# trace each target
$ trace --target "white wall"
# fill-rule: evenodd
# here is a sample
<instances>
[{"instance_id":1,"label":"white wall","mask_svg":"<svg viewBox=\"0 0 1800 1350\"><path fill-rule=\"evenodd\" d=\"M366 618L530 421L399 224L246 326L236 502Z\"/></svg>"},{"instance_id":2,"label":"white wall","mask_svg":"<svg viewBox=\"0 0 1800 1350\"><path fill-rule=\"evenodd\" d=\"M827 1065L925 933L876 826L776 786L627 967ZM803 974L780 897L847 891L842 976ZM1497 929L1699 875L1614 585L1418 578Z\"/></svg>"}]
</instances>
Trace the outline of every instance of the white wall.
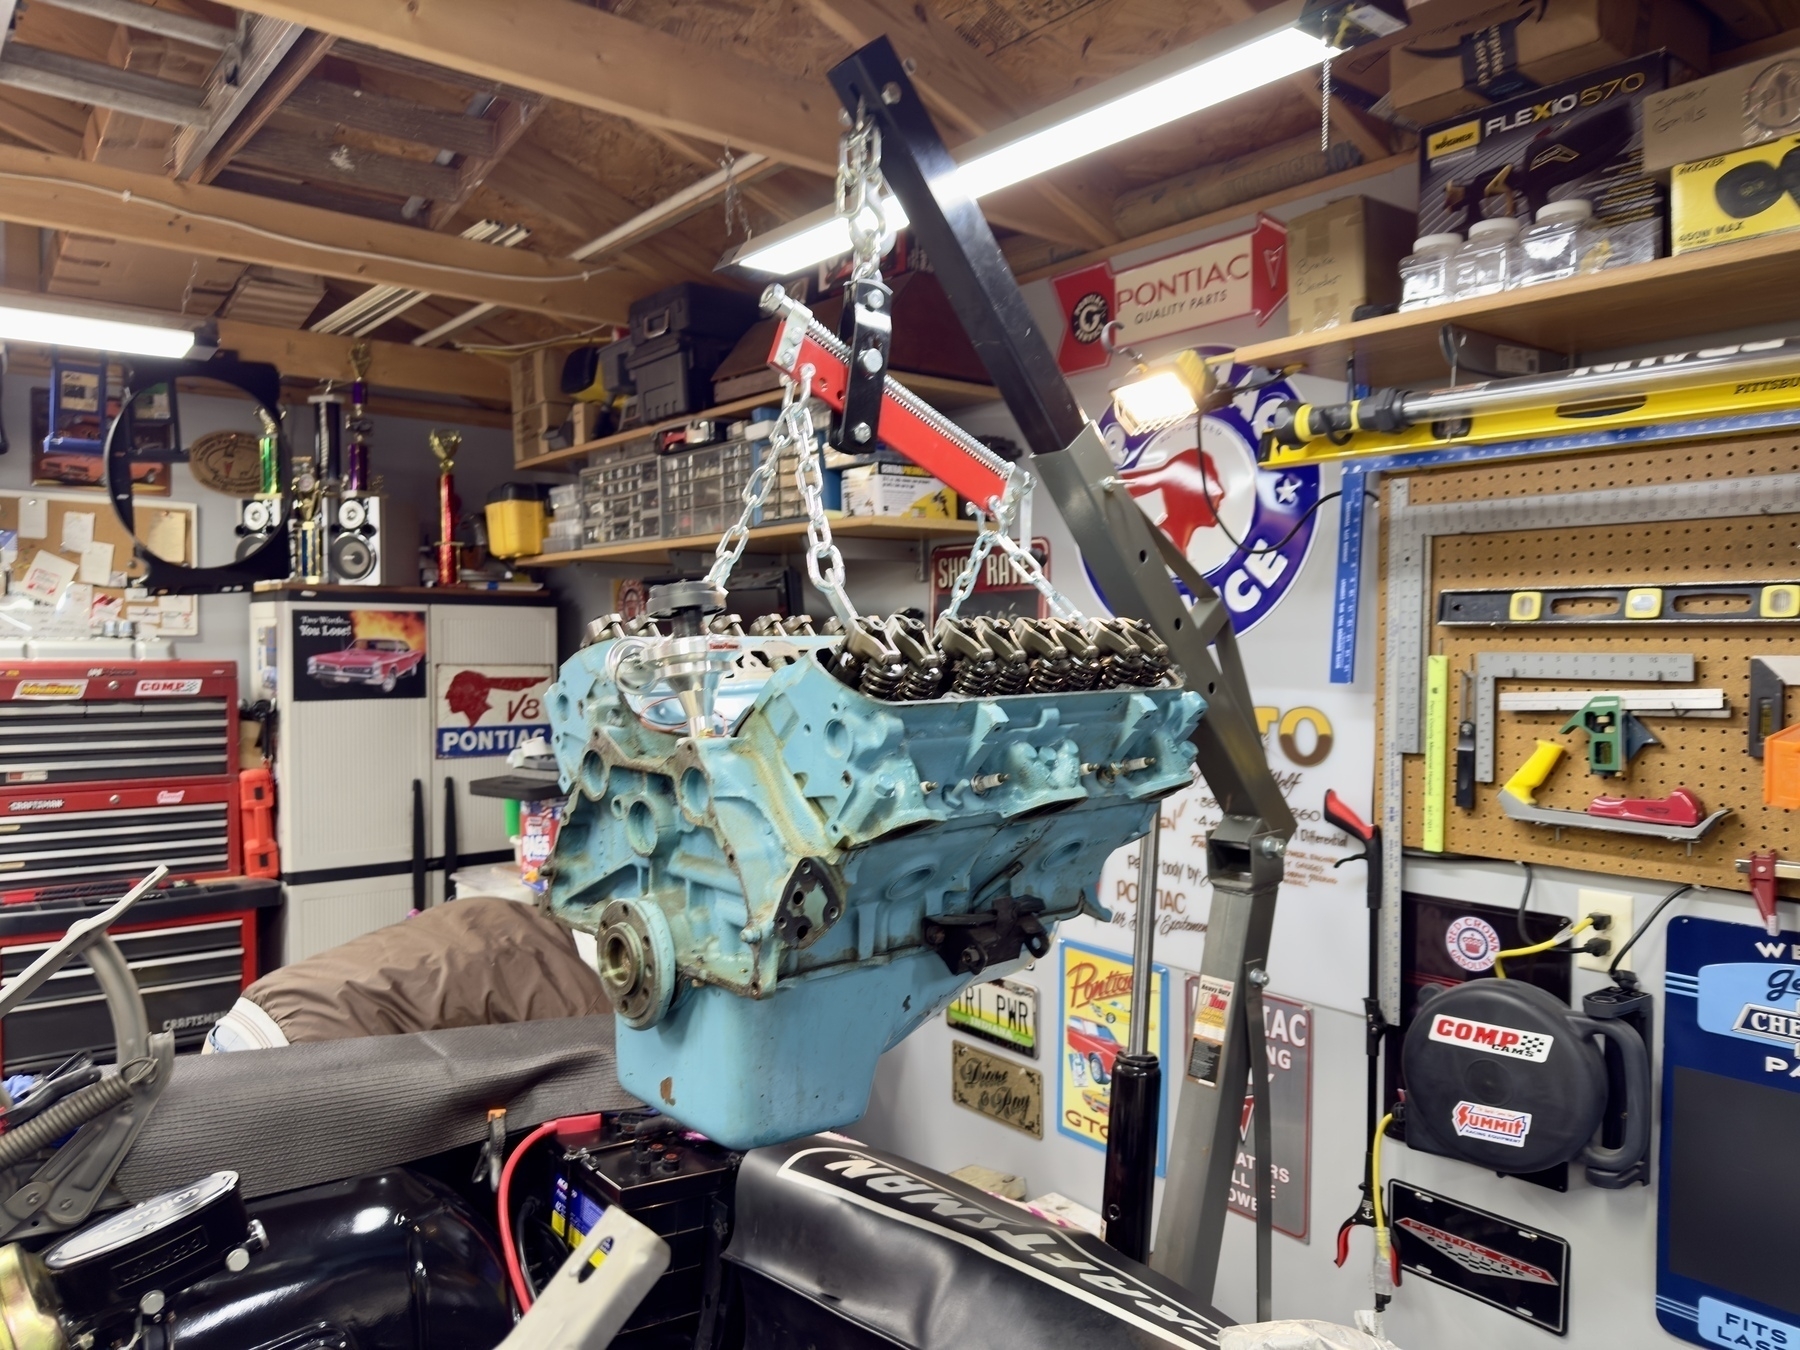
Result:
<instances>
[{"instance_id":1,"label":"white wall","mask_svg":"<svg viewBox=\"0 0 1800 1350\"><path fill-rule=\"evenodd\" d=\"M1368 956L1361 866L1346 866L1339 889L1282 900L1270 957L1271 991L1314 1004L1310 1238L1306 1243L1275 1234L1274 1312L1349 1322L1355 1309L1369 1306L1370 1238L1360 1230L1343 1271L1333 1265L1336 1227L1356 1206L1363 1159L1364 1073L1361 997ZM1564 1195L1392 1144L1386 1151L1384 1172L1547 1230L1573 1242L1569 1346L1585 1350L1625 1350L1682 1344L1659 1329L1654 1316L1655 1190L1600 1191L1576 1176ZM1046 1137L1040 1142L950 1103L950 1033L941 1019L929 1023L884 1058L869 1112L853 1133L946 1171L974 1162L1023 1175L1031 1195L1057 1190L1096 1210L1100 1208L1103 1154L1055 1131L1055 1052L1034 1064L1045 1076ZM1271 691L1327 692L1328 634L1317 616L1329 612L1337 522L1336 502L1321 508L1317 539L1293 592L1241 643L1251 687L1259 703L1271 701ZM1387 1314L1388 1334L1405 1350L1479 1346L1505 1350L1544 1350L1554 1339L1525 1322L1423 1280L1409 1279ZM1408 891L1508 907L1520 898L1521 872L1510 863L1407 863ZM1670 889L1663 884L1539 868L1531 909L1575 918L1577 887L1584 884L1633 893L1640 918ZM1223 1311L1243 1321L1254 1317L1253 1224L1232 1216L1214 1300ZM1040 492L1033 530L1052 539L1052 577L1083 605L1094 603L1066 527ZM1261 331L1248 319L1148 344L1151 359L1195 342L1241 344L1285 332L1285 312L1280 310ZM1374 553L1365 550L1363 622L1356 683L1345 692L1373 714ZM1340 793L1367 816L1375 777L1374 747L1368 742L1357 759L1334 760ZM1039 987L1043 1042L1057 1038L1057 951L1016 977ZM1747 896L1712 891L1683 898L1669 912L1754 920ZM1235 233L1253 223L1248 218L1113 260L1117 269ZM1661 920L1632 953L1646 988L1660 995L1664 924ZM1416 203L1413 172L1405 168L1352 191L1411 208ZM1071 383L1090 415L1099 415L1122 366L1077 377ZM1048 281L1028 285L1025 296L1048 332L1059 332L1061 322ZM964 420L979 433L1017 434L1004 408L990 408ZM1323 194L1272 212L1284 220L1326 203ZM1577 971L1575 997L1606 982L1600 975ZM1795 907L1783 906L1791 928Z\"/></svg>"},{"instance_id":2,"label":"white wall","mask_svg":"<svg viewBox=\"0 0 1800 1350\"><path fill-rule=\"evenodd\" d=\"M426 439L429 429L455 424L378 415L371 434L372 466L389 492L416 504L424 537L435 538L437 487L435 462ZM248 596L235 594L202 597L199 603L199 636L174 643L177 658L235 660L243 677L248 653ZM480 506L493 486L514 477L510 430L462 426L463 446L457 464L457 483L466 511ZM230 561L236 545L237 501L199 487L185 465L174 466L172 499L197 503L198 562L209 567ZM0 489L31 488L30 388L47 386L47 380L8 376L0 393L0 412L11 447L0 459ZM255 431L249 401L222 397L184 397L180 403L183 437L190 443L205 431L233 429ZM288 435L298 447L311 446L311 419L307 408L289 409ZM112 509L102 491L93 492L98 512Z\"/></svg>"}]
</instances>

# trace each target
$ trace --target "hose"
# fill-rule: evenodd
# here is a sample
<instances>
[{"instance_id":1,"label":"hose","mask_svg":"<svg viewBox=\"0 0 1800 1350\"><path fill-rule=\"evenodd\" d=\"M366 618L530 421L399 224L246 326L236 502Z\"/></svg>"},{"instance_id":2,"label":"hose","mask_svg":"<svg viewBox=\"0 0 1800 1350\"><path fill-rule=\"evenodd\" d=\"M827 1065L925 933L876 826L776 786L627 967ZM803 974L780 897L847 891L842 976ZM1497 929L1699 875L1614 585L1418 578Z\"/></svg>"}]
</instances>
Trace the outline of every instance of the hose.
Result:
<instances>
[{"instance_id":1,"label":"hose","mask_svg":"<svg viewBox=\"0 0 1800 1350\"><path fill-rule=\"evenodd\" d=\"M1549 939L1532 945L1498 952L1495 957L1494 970L1496 978L1506 979L1503 962L1507 958L1521 957L1538 954L1557 946L1594 925L1594 916L1589 915L1583 917L1568 928Z\"/></svg>"},{"instance_id":2,"label":"hose","mask_svg":"<svg viewBox=\"0 0 1800 1350\"><path fill-rule=\"evenodd\" d=\"M148 1079L144 1070L154 1071L155 1060L146 1058L130 1062L118 1073L73 1093L25 1123L0 1135L0 1169L13 1166L29 1158L90 1121L130 1099L135 1087Z\"/></svg>"}]
</instances>

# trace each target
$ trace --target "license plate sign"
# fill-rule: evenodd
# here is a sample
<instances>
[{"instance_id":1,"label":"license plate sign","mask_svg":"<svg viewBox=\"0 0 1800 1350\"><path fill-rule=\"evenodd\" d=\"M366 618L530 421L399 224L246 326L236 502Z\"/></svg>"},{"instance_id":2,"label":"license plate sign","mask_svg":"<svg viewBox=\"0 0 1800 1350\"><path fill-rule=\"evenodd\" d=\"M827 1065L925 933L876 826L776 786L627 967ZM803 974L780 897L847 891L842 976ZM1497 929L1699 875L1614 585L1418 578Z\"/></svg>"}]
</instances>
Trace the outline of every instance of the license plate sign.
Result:
<instances>
[{"instance_id":1,"label":"license plate sign","mask_svg":"<svg viewBox=\"0 0 1800 1350\"><path fill-rule=\"evenodd\" d=\"M971 984L947 1009L946 1018L950 1026L992 1043L1034 1058L1038 1056L1038 992L1033 986L1015 981L1002 979Z\"/></svg>"}]
</instances>

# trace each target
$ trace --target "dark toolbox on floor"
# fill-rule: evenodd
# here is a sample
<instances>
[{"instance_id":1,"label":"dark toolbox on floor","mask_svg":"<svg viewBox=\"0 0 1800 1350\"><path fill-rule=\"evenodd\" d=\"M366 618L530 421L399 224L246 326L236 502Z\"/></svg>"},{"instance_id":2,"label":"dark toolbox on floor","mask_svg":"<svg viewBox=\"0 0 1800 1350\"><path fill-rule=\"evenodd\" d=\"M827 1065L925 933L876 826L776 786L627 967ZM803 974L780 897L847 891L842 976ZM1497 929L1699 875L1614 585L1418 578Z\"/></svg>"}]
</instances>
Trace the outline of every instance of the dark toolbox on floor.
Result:
<instances>
[{"instance_id":1,"label":"dark toolbox on floor","mask_svg":"<svg viewBox=\"0 0 1800 1350\"><path fill-rule=\"evenodd\" d=\"M178 1051L197 1048L214 1022L235 1004L240 992L272 965L265 939L281 903L280 886L272 880L236 879L198 883L168 884L141 897L126 922L110 930L142 992L151 1031L173 1031ZM76 957L0 1022L0 1061L6 1074L45 1070L81 1052L108 1060L115 1042L106 1000L85 960ZM91 885L91 895L0 907L0 975L11 980L71 926L117 899L123 887Z\"/></svg>"},{"instance_id":2,"label":"dark toolbox on floor","mask_svg":"<svg viewBox=\"0 0 1800 1350\"><path fill-rule=\"evenodd\" d=\"M660 1236L671 1249L671 1264L612 1343L617 1347L660 1345L677 1332L690 1343L707 1295L706 1274L719 1269L718 1254L729 1235L731 1189L739 1156L679 1128L674 1122L649 1112L629 1111L607 1115L595 1144L565 1150L553 1165L550 1226L573 1250L609 1206L617 1205Z\"/></svg>"}]
</instances>

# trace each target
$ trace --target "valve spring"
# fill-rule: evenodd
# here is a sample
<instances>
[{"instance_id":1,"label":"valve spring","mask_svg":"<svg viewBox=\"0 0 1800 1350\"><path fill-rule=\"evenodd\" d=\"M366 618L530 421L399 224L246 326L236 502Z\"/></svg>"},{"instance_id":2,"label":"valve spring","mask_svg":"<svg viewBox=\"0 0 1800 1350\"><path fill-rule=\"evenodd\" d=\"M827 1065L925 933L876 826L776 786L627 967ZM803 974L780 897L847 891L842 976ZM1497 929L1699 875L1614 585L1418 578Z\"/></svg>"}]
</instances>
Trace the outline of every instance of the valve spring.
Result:
<instances>
[{"instance_id":1,"label":"valve spring","mask_svg":"<svg viewBox=\"0 0 1800 1350\"><path fill-rule=\"evenodd\" d=\"M942 690L946 673L945 667L941 664L910 666L898 696L903 700L912 701L935 699Z\"/></svg>"},{"instance_id":2,"label":"valve spring","mask_svg":"<svg viewBox=\"0 0 1800 1350\"><path fill-rule=\"evenodd\" d=\"M1066 659L1056 659L1041 657L1030 662L1030 674L1026 687L1028 693L1054 693L1070 688L1070 662Z\"/></svg>"},{"instance_id":3,"label":"valve spring","mask_svg":"<svg viewBox=\"0 0 1800 1350\"><path fill-rule=\"evenodd\" d=\"M1097 687L1101 671L1099 660L1088 660L1072 656L1070 660L1070 671L1068 688L1082 691L1091 690Z\"/></svg>"},{"instance_id":4,"label":"valve spring","mask_svg":"<svg viewBox=\"0 0 1800 1350\"><path fill-rule=\"evenodd\" d=\"M858 687L864 676L865 661L841 646L828 659L828 668L839 680L853 688Z\"/></svg>"},{"instance_id":5,"label":"valve spring","mask_svg":"<svg viewBox=\"0 0 1800 1350\"><path fill-rule=\"evenodd\" d=\"M1173 669L1173 663L1167 656L1155 656L1146 654L1143 660L1144 667L1142 687L1157 687L1166 683Z\"/></svg>"},{"instance_id":6,"label":"valve spring","mask_svg":"<svg viewBox=\"0 0 1800 1350\"><path fill-rule=\"evenodd\" d=\"M999 672L999 663L991 659L980 661L964 659L956 663L952 687L953 692L972 697L983 697L993 692Z\"/></svg>"},{"instance_id":7,"label":"valve spring","mask_svg":"<svg viewBox=\"0 0 1800 1350\"><path fill-rule=\"evenodd\" d=\"M868 663L863 671L858 687L865 695L885 701L897 701L907 676L907 667L901 663L895 663L879 665Z\"/></svg>"},{"instance_id":8,"label":"valve spring","mask_svg":"<svg viewBox=\"0 0 1800 1350\"><path fill-rule=\"evenodd\" d=\"M1002 695L1011 695L1025 692L1029 687L1032 673L1030 663L1020 661L1007 663L999 669L991 692Z\"/></svg>"}]
</instances>

